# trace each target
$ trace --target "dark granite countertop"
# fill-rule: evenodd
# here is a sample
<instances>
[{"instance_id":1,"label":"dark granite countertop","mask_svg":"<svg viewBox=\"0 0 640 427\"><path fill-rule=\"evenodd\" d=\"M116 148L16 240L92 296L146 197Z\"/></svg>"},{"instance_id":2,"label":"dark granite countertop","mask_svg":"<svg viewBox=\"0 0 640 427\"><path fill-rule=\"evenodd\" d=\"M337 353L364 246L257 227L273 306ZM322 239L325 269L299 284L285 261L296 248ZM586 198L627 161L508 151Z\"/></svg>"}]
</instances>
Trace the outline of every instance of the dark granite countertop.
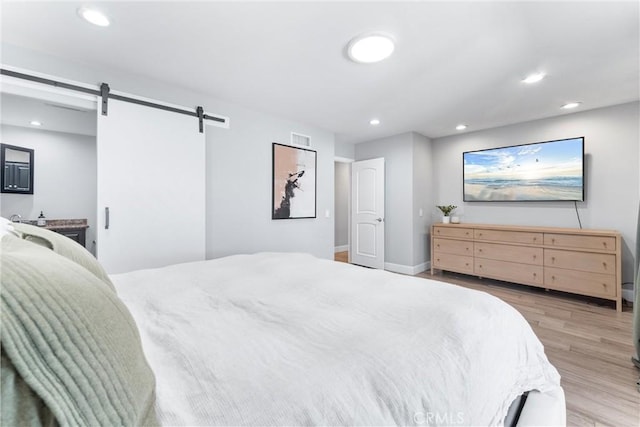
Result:
<instances>
[{"instance_id":1,"label":"dark granite countertop","mask_svg":"<svg viewBox=\"0 0 640 427\"><path fill-rule=\"evenodd\" d=\"M46 220L46 224L43 228L54 230L75 229L84 228L88 228L87 219L53 219L51 220ZM21 222L32 225L37 225L37 220L24 220Z\"/></svg>"}]
</instances>

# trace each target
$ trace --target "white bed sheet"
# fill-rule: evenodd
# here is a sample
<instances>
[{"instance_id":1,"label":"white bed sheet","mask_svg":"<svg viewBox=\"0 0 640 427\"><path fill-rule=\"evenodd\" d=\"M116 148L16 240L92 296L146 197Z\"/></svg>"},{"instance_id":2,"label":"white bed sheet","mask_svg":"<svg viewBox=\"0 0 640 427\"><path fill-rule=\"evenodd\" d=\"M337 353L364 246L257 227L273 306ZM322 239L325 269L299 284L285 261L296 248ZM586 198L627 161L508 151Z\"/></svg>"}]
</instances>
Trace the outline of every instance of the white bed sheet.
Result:
<instances>
[{"instance_id":1,"label":"white bed sheet","mask_svg":"<svg viewBox=\"0 0 640 427\"><path fill-rule=\"evenodd\" d=\"M118 292L132 313L140 330L144 349L157 380L157 412L164 425L501 425L512 400L528 390L550 391L559 387L560 377L545 355L541 344L524 318L513 308L489 294L443 283L318 259L306 254L265 253L230 257L111 276Z\"/></svg>"}]
</instances>

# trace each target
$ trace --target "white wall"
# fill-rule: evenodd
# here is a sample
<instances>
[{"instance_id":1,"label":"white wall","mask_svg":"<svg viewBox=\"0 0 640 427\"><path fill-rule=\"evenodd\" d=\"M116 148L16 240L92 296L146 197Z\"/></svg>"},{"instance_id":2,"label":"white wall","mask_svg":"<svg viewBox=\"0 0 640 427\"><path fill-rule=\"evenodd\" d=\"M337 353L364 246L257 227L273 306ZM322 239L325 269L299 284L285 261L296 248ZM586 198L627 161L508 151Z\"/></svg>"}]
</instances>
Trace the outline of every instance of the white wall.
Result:
<instances>
[{"instance_id":1,"label":"white wall","mask_svg":"<svg viewBox=\"0 0 640 427\"><path fill-rule=\"evenodd\" d=\"M573 202L519 202L499 203L483 202L463 203L462 198L462 153L466 151L560 139L581 136L585 136L586 172L586 200L577 204L583 227L595 229L614 229L621 232L623 239L623 282L632 282L636 237L636 220L640 183L638 178L640 141L639 103L635 102L621 105L564 115L557 117L436 139L433 142L433 161L435 185L435 199L438 204L455 204L463 222L570 227L579 227Z\"/></svg>"},{"instance_id":2,"label":"white wall","mask_svg":"<svg viewBox=\"0 0 640 427\"><path fill-rule=\"evenodd\" d=\"M98 69L2 43L2 64L35 71L91 84L109 83L111 89L185 106L202 105L207 112L229 116L231 129L207 127L206 176L207 206L206 214L207 234L207 257L212 258L234 253L264 251L302 251L326 258L333 258L334 248L333 198L334 186L334 135L326 131L255 111L217 99L211 95L175 86L168 82L155 81L146 77L103 68ZM318 218L271 221L271 142L289 143L291 131L311 136L311 149L317 150L317 208ZM149 213L140 212L131 214L143 216ZM329 211L329 218L325 218L325 211ZM198 123L194 117L194 127Z\"/></svg>"},{"instance_id":3,"label":"white wall","mask_svg":"<svg viewBox=\"0 0 640 427\"><path fill-rule=\"evenodd\" d=\"M207 127L206 141L207 243L207 259L240 253L252 253L261 251L306 252L320 257L333 259L334 253L334 138L332 133L229 105L224 108L224 114L231 116L231 129ZM317 219L271 220L272 178L272 142L288 143L292 129L311 137L311 149L317 150ZM324 215L329 211L329 219Z\"/></svg>"},{"instance_id":4,"label":"white wall","mask_svg":"<svg viewBox=\"0 0 640 427\"><path fill-rule=\"evenodd\" d=\"M349 215L349 209L350 187L351 182L350 175L351 174L350 163L335 162L335 192L334 196L335 216L335 236L334 238L336 247L348 245L349 226L348 225L350 220Z\"/></svg>"},{"instance_id":5,"label":"white wall","mask_svg":"<svg viewBox=\"0 0 640 427\"><path fill-rule=\"evenodd\" d=\"M3 125L1 129L3 143L34 149L34 195L0 193L0 215L7 218L14 214L20 214L23 219L35 220L42 210L47 219L87 219L89 226L86 235L86 247L94 253L96 214L96 137Z\"/></svg>"},{"instance_id":6,"label":"white wall","mask_svg":"<svg viewBox=\"0 0 640 427\"><path fill-rule=\"evenodd\" d=\"M346 159L355 159L355 149L354 144L344 143L335 143L335 156L340 157Z\"/></svg>"},{"instance_id":7,"label":"white wall","mask_svg":"<svg viewBox=\"0 0 640 427\"><path fill-rule=\"evenodd\" d=\"M430 227L432 223L432 217L431 212L433 208L433 185L432 148L430 139L418 133L412 133L413 141L413 228L414 244L413 265L427 264L425 268L430 265Z\"/></svg>"}]
</instances>

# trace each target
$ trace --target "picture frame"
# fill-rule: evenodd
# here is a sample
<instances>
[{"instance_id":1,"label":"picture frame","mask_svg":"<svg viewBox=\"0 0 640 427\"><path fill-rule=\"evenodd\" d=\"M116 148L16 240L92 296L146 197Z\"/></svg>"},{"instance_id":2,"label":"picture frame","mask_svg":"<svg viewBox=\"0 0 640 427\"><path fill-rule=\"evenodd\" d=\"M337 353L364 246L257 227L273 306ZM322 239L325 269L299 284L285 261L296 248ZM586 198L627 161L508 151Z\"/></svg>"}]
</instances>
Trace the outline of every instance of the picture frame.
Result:
<instances>
[{"instance_id":1,"label":"picture frame","mask_svg":"<svg viewBox=\"0 0 640 427\"><path fill-rule=\"evenodd\" d=\"M317 168L317 152L310 149L277 143L273 142L272 147L272 220L289 219L316 218Z\"/></svg>"}]
</instances>

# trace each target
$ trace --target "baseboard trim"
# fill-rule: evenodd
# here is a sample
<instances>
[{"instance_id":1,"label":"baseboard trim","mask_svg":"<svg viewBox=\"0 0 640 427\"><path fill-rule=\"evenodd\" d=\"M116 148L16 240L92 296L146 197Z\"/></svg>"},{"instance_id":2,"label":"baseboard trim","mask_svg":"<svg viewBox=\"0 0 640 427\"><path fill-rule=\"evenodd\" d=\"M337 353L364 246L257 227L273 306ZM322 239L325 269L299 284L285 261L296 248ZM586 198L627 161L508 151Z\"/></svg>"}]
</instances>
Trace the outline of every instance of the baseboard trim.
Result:
<instances>
[{"instance_id":1,"label":"baseboard trim","mask_svg":"<svg viewBox=\"0 0 640 427\"><path fill-rule=\"evenodd\" d=\"M335 253L347 251L349 250L349 245L343 245L339 246L335 246L334 248L334 251Z\"/></svg>"},{"instance_id":2,"label":"baseboard trim","mask_svg":"<svg viewBox=\"0 0 640 427\"><path fill-rule=\"evenodd\" d=\"M430 260L425 262L414 266L410 266L385 262L384 267L385 270L402 274L409 275L415 275L424 271L428 270L430 267Z\"/></svg>"},{"instance_id":3,"label":"baseboard trim","mask_svg":"<svg viewBox=\"0 0 640 427\"><path fill-rule=\"evenodd\" d=\"M430 269L430 261L427 261L425 262L413 267L414 271L413 275L415 275L421 273Z\"/></svg>"}]
</instances>

